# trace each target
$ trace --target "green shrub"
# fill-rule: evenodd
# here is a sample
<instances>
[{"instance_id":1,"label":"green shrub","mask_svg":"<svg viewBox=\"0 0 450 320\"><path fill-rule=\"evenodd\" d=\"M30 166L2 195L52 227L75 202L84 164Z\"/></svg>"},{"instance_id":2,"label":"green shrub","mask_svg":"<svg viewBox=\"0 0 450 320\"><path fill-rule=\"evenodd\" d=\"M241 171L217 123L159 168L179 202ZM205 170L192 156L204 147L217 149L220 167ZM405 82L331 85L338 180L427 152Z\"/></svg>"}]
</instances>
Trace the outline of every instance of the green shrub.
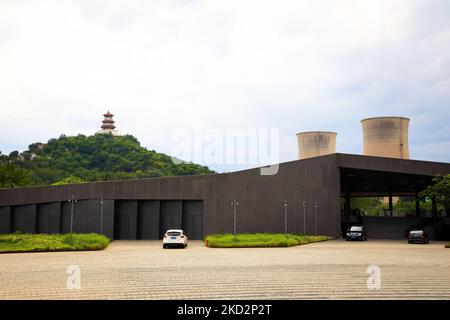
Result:
<instances>
[{"instance_id":1,"label":"green shrub","mask_svg":"<svg viewBox=\"0 0 450 320\"><path fill-rule=\"evenodd\" d=\"M107 247L111 240L107 237L103 235L93 233L87 234L30 234L14 233L12 234L8 234L0 235L0 253L13 252L36 252L53 251L70 251L93 250L101 250Z\"/></svg>"},{"instance_id":2,"label":"green shrub","mask_svg":"<svg viewBox=\"0 0 450 320\"><path fill-rule=\"evenodd\" d=\"M253 234L237 234L236 237L231 234L218 234L205 237L208 247L221 248L256 247L287 247L315 242L324 241L332 239L331 237L323 236L306 236L294 234L280 234L258 233Z\"/></svg>"}]
</instances>

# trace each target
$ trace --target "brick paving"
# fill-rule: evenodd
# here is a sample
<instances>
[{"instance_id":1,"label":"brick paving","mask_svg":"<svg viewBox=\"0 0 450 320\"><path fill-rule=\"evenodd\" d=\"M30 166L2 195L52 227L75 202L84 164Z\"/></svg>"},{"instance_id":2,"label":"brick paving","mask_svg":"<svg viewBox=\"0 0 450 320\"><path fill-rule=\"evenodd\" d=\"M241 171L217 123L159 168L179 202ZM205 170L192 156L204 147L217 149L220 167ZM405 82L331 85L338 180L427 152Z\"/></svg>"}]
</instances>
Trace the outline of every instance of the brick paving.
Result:
<instances>
[{"instance_id":1,"label":"brick paving","mask_svg":"<svg viewBox=\"0 0 450 320\"><path fill-rule=\"evenodd\" d=\"M190 241L187 249L177 249L163 250L159 241L114 241L105 251L89 252L0 254L0 299L319 299L450 299L450 249L445 249L443 242L426 245L409 245L403 241L385 241L349 242L335 240L326 242L288 248L213 249L204 247L201 241ZM368 265L378 265L381 269L381 290L371 290L366 287ZM68 265L79 265L81 272L81 289L67 289L67 269Z\"/></svg>"}]
</instances>

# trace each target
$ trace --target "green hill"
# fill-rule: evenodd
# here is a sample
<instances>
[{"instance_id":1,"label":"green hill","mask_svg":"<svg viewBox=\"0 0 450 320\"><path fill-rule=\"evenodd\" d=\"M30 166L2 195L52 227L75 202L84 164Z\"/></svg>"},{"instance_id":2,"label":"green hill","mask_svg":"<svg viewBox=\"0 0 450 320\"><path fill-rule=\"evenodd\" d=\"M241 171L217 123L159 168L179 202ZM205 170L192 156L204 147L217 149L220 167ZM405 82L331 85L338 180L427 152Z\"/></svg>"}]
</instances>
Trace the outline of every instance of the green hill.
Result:
<instances>
[{"instance_id":1,"label":"green hill","mask_svg":"<svg viewBox=\"0 0 450 320\"><path fill-rule=\"evenodd\" d=\"M169 176L203 174L214 173L208 167L190 163L175 164L168 155L143 148L135 137L128 135L115 137L103 134L98 134L91 136L61 136L57 139L51 139L46 144L38 143L31 144L27 150L21 153L15 151L7 155L0 154L0 187L4 188L24 186L30 186L74 183L123 179Z\"/></svg>"}]
</instances>

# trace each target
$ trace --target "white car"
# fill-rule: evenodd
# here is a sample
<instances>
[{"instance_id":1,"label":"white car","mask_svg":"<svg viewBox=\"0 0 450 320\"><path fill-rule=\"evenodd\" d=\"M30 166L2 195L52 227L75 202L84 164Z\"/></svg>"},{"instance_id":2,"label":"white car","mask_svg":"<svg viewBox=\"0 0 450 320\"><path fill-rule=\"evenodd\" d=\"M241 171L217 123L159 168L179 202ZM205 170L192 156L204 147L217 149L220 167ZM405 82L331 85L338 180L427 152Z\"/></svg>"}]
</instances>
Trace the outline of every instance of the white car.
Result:
<instances>
[{"instance_id":1,"label":"white car","mask_svg":"<svg viewBox=\"0 0 450 320\"><path fill-rule=\"evenodd\" d=\"M163 242L163 248L165 249L169 247L179 247L186 248L187 246L188 238L184 231L180 229L171 229L166 231L164 235Z\"/></svg>"}]
</instances>

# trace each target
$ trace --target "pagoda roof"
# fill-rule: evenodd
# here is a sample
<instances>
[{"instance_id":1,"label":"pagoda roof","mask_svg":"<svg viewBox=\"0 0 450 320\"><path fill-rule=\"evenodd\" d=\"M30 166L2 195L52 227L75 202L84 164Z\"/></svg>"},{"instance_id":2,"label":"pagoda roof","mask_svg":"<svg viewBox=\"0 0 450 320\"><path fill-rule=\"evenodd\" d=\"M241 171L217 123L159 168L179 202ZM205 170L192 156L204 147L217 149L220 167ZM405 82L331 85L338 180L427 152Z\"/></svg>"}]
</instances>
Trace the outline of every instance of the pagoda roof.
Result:
<instances>
[{"instance_id":1,"label":"pagoda roof","mask_svg":"<svg viewBox=\"0 0 450 320\"><path fill-rule=\"evenodd\" d=\"M105 117L112 117L113 115L113 113L112 115L108 109L107 113L104 114Z\"/></svg>"},{"instance_id":2,"label":"pagoda roof","mask_svg":"<svg viewBox=\"0 0 450 320\"><path fill-rule=\"evenodd\" d=\"M111 124L109 125L110 124L105 124L100 127L103 129L115 129L115 126Z\"/></svg>"}]
</instances>

